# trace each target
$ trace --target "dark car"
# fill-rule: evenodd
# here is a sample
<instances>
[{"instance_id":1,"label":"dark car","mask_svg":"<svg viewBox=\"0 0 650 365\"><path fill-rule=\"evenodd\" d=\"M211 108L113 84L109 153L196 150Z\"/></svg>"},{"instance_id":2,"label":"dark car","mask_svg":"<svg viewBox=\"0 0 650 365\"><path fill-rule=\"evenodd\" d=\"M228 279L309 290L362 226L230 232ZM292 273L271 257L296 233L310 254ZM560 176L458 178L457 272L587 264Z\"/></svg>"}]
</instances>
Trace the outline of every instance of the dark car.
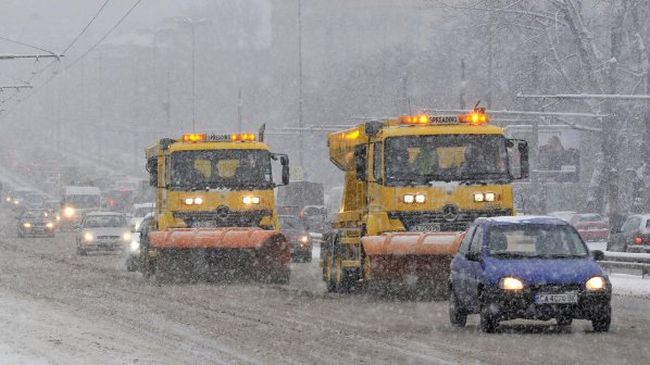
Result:
<instances>
[{"instance_id":1,"label":"dark car","mask_svg":"<svg viewBox=\"0 0 650 365\"><path fill-rule=\"evenodd\" d=\"M125 248L124 253L126 257L126 271L133 272L140 270L142 266L141 263L141 237L147 234L151 228L151 224L154 216L152 212L145 215L132 235L130 243Z\"/></svg>"},{"instance_id":2,"label":"dark car","mask_svg":"<svg viewBox=\"0 0 650 365\"><path fill-rule=\"evenodd\" d=\"M517 216L511 217L479 218L469 228L451 264L449 310L451 325L463 327L469 314L479 314L481 331L494 333L500 321L518 318L545 320L555 319L560 326L570 325L573 319L591 320L595 332L608 332L611 320L611 283L589 252L576 230L565 221L552 217ZM594 251L593 256L601 259L604 254L600 251Z\"/></svg>"},{"instance_id":3,"label":"dark car","mask_svg":"<svg viewBox=\"0 0 650 365\"><path fill-rule=\"evenodd\" d=\"M569 223L574 226L584 241L591 242L601 241L606 242L609 236L609 225L600 214L590 213L582 213L580 214L575 214L570 218Z\"/></svg>"},{"instance_id":4,"label":"dark car","mask_svg":"<svg viewBox=\"0 0 650 365\"><path fill-rule=\"evenodd\" d=\"M56 226L52 214L44 210L25 210L18 216L17 223L17 233L18 237L37 236L41 236L54 237Z\"/></svg>"},{"instance_id":5,"label":"dark car","mask_svg":"<svg viewBox=\"0 0 650 365\"><path fill-rule=\"evenodd\" d=\"M623 225L610 235L607 246L607 251L636 252L650 252L650 214L640 214L628 216Z\"/></svg>"},{"instance_id":6,"label":"dark car","mask_svg":"<svg viewBox=\"0 0 650 365\"><path fill-rule=\"evenodd\" d=\"M281 231L285 236L289 243L293 262L311 262L312 256L312 241L308 231L305 228L301 221L297 217L288 215L279 216L281 227Z\"/></svg>"}]
</instances>

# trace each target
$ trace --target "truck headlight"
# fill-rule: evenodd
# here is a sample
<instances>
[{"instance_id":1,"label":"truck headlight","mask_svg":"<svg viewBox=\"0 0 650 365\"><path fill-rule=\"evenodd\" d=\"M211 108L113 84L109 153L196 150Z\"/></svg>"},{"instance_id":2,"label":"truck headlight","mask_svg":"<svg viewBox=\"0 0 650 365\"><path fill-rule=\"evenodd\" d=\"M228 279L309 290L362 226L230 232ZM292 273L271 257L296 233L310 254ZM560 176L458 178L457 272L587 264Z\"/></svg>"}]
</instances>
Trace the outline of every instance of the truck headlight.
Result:
<instances>
[{"instance_id":1,"label":"truck headlight","mask_svg":"<svg viewBox=\"0 0 650 365\"><path fill-rule=\"evenodd\" d=\"M426 198L424 194L416 194L415 197L415 202L420 204L425 202Z\"/></svg>"},{"instance_id":2,"label":"truck headlight","mask_svg":"<svg viewBox=\"0 0 650 365\"><path fill-rule=\"evenodd\" d=\"M24 224L23 222L23 227L26 228L31 228L31 226L32 226L30 222L25 222Z\"/></svg>"},{"instance_id":3,"label":"truck headlight","mask_svg":"<svg viewBox=\"0 0 650 365\"><path fill-rule=\"evenodd\" d=\"M125 232L124 234L123 232L122 239L125 241L130 241L132 238L132 234L129 232Z\"/></svg>"},{"instance_id":4,"label":"truck headlight","mask_svg":"<svg viewBox=\"0 0 650 365\"><path fill-rule=\"evenodd\" d=\"M186 198L184 199L184 203L187 205L199 205L203 204L203 199L200 197L196 197L194 198Z\"/></svg>"},{"instance_id":5,"label":"truck headlight","mask_svg":"<svg viewBox=\"0 0 650 365\"><path fill-rule=\"evenodd\" d=\"M87 231L84 235L84 241L88 242L92 242L94 239L94 235L92 233L88 232Z\"/></svg>"},{"instance_id":6,"label":"truck headlight","mask_svg":"<svg viewBox=\"0 0 650 365\"><path fill-rule=\"evenodd\" d=\"M499 282L499 288L504 290L511 291L521 290L525 287L524 286L522 281L516 278L512 277L503 277Z\"/></svg>"},{"instance_id":7,"label":"truck headlight","mask_svg":"<svg viewBox=\"0 0 650 365\"><path fill-rule=\"evenodd\" d=\"M486 192L484 195L485 201L488 202L494 202L496 199L496 194L493 192Z\"/></svg>"},{"instance_id":8,"label":"truck headlight","mask_svg":"<svg viewBox=\"0 0 650 365\"><path fill-rule=\"evenodd\" d=\"M245 205L258 204L260 203L260 197L258 196L244 196L242 199L242 201Z\"/></svg>"},{"instance_id":9,"label":"truck headlight","mask_svg":"<svg viewBox=\"0 0 650 365\"><path fill-rule=\"evenodd\" d=\"M52 222L48 222L46 225L46 226L48 229L52 229L54 228L54 224Z\"/></svg>"},{"instance_id":10,"label":"truck headlight","mask_svg":"<svg viewBox=\"0 0 650 365\"><path fill-rule=\"evenodd\" d=\"M474 202L482 202L486 200L485 197L485 195L481 192L477 192L473 194L473 198Z\"/></svg>"},{"instance_id":11,"label":"truck headlight","mask_svg":"<svg viewBox=\"0 0 650 365\"><path fill-rule=\"evenodd\" d=\"M415 196L412 194L405 194L403 197L403 202L407 204L411 204L414 203L415 199Z\"/></svg>"},{"instance_id":12,"label":"truck headlight","mask_svg":"<svg viewBox=\"0 0 650 365\"><path fill-rule=\"evenodd\" d=\"M599 276L595 276L588 280L585 284L586 289L590 291L600 291L605 289L606 283L604 278Z\"/></svg>"},{"instance_id":13,"label":"truck headlight","mask_svg":"<svg viewBox=\"0 0 650 365\"><path fill-rule=\"evenodd\" d=\"M75 213L75 209L72 207L68 206L63 209L63 213L64 217L69 218L70 218L74 217Z\"/></svg>"},{"instance_id":14,"label":"truck headlight","mask_svg":"<svg viewBox=\"0 0 650 365\"><path fill-rule=\"evenodd\" d=\"M129 247L131 251L131 252L135 252L139 251L140 247L140 244L138 240L132 240L130 243Z\"/></svg>"}]
</instances>

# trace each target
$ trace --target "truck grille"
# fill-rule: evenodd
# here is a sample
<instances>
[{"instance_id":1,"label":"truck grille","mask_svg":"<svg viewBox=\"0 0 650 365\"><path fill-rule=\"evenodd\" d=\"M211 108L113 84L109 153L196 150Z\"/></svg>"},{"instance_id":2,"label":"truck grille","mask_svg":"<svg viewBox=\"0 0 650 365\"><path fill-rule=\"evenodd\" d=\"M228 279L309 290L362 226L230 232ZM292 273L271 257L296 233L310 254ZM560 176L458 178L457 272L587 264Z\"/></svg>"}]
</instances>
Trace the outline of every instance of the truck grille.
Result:
<instances>
[{"instance_id":1,"label":"truck grille","mask_svg":"<svg viewBox=\"0 0 650 365\"><path fill-rule=\"evenodd\" d=\"M469 224L473 222L476 218L483 217L506 216L512 215L512 210L508 209L500 210L478 211L460 211L456 219L452 222L445 220L442 212L422 211L414 211L388 212L389 219L399 219L405 227L406 231L413 231L415 226L425 224L440 224L440 231L446 232L455 231L462 231L466 230Z\"/></svg>"},{"instance_id":2,"label":"truck grille","mask_svg":"<svg viewBox=\"0 0 650 365\"><path fill-rule=\"evenodd\" d=\"M272 216L272 210L261 210L241 212L237 212L220 210L215 211L189 212L178 212L174 213L175 218L183 219L188 227L259 227L261 219L266 216Z\"/></svg>"}]
</instances>

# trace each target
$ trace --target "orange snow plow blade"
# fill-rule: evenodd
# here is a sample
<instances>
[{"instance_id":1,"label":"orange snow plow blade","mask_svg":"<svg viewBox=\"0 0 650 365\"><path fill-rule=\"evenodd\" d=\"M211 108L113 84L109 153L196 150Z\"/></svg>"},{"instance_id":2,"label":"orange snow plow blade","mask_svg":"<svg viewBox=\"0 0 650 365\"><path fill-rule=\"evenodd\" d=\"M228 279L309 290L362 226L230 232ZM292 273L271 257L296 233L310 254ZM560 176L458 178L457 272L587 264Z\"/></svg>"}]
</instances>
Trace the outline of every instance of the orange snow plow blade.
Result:
<instances>
[{"instance_id":1,"label":"orange snow plow blade","mask_svg":"<svg viewBox=\"0 0 650 365\"><path fill-rule=\"evenodd\" d=\"M368 236L361 239L365 254L369 256L372 273L374 277L381 277L389 279L399 277L406 274L411 274L421 277L435 277L441 280L447 277L449 270L449 264L453 256L457 251L463 236L463 232L428 232L424 233L408 232L396 232L394 233L385 233L379 236Z\"/></svg>"},{"instance_id":2,"label":"orange snow plow blade","mask_svg":"<svg viewBox=\"0 0 650 365\"><path fill-rule=\"evenodd\" d=\"M192 249L230 249L235 250L270 251L277 260L284 264L290 262L290 251L285 236L278 231L264 230L257 228L179 228L165 231L155 231L149 233L150 246L160 250L171 249L175 250Z\"/></svg>"}]
</instances>

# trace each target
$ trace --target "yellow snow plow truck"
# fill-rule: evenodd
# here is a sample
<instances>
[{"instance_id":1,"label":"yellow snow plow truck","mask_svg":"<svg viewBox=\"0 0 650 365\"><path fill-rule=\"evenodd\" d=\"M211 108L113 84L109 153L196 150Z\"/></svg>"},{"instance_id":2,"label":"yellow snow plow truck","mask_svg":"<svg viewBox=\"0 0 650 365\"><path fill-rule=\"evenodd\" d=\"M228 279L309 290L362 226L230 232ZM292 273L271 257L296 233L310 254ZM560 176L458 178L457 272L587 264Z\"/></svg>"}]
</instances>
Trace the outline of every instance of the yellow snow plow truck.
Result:
<instances>
[{"instance_id":1,"label":"yellow snow plow truck","mask_svg":"<svg viewBox=\"0 0 650 365\"><path fill-rule=\"evenodd\" d=\"M150 175L150 184L155 187L155 215L152 225L143 231L140 241L141 269L145 277L165 281L202 275L236 278L243 275L275 283L288 283L290 275L290 251L285 237L280 233L274 200L274 187L289 183L289 163L287 155L271 153L267 145L250 133L226 135L186 134L178 139L162 139L146 149L146 168ZM272 174L272 161L280 161L282 168L282 183L275 183Z\"/></svg>"},{"instance_id":2,"label":"yellow snow plow truck","mask_svg":"<svg viewBox=\"0 0 650 365\"><path fill-rule=\"evenodd\" d=\"M528 146L525 141L506 139L502 128L491 125L484 108L476 108L472 112L457 116L415 115L380 121L369 121L352 128L328 134L330 161L345 173L344 190L340 209L332 223L332 230L324 235L321 256L322 275L329 291L346 292L358 284L389 283L404 283L436 293L445 293L450 262L460 243L462 232L477 217L514 215L511 182L515 179L526 178L528 174Z\"/></svg>"}]
</instances>

